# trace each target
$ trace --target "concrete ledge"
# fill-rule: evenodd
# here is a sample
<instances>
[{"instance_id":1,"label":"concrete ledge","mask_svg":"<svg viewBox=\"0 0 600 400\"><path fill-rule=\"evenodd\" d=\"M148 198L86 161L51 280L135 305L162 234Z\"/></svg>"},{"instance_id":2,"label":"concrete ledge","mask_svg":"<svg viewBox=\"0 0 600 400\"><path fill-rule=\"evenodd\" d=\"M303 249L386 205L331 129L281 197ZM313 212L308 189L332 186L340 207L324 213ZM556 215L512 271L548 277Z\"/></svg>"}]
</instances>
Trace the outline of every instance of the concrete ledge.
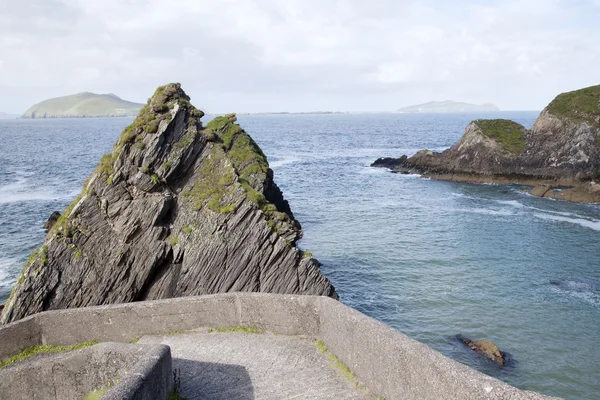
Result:
<instances>
[{"instance_id":1,"label":"concrete ledge","mask_svg":"<svg viewBox=\"0 0 600 400\"><path fill-rule=\"evenodd\" d=\"M102 400L121 400L125 399L138 400L145 400L166 399L173 386L172 369L172 362L170 348L164 345L148 346L148 345L135 345L138 346L147 346L148 350L139 361L125 376L121 378L117 384L101 397Z\"/></svg>"},{"instance_id":2,"label":"concrete ledge","mask_svg":"<svg viewBox=\"0 0 600 400\"><path fill-rule=\"evenodd\" d=\"M248 293L228 293L223 294L43 312L0 328L0 359L5 359L30 346L38 344L67 345L93 340L126 342L147 335L163 334L172 331L187 331L203 328L231 328L243 325L287 335L299 334L323 341L356 375L372 392L387 399L549 399L539 394L520 390L459 363L389 327L328 297ZM156 398L164 398L152 385L144 385L144 376L150 377L163 376L168 368L170 378L170 355L169 364L144 364L142 372L123 381L106 395L115 391L115 399L145 399L147 395L135 388L148 387Z\"/></svg>"},{"instance_id":3,"label":"concrete ledge","mask_svg":"<svg viewBox=\"0 0 600 400\"><path fill-rule=\"evenodd\" d=\"M42 399L57 400L79 400L91 392L105 388L118 382L115 386L104 394L102 399L165 399L171 387L171 359L169 346L160 345L138 345L118 343L103 343L84 349L64 353L45 355L35 359L20 362L0 369L0 398L18 400ZM127 397L121 397L121 393L132 393Z\"/></svg>"}]
</instances>

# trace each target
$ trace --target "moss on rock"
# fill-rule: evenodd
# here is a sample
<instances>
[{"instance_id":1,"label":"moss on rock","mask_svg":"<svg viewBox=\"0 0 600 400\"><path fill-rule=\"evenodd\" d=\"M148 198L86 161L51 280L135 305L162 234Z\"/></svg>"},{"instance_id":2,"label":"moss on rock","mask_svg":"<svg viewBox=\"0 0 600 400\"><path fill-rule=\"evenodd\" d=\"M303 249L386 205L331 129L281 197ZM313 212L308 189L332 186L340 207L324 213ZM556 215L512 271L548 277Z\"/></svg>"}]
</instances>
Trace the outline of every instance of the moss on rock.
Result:
<instances>
[{"instance_id":1,"label":"moss on rock","mask_svg":"<svg viewBox=\"0 0 600 400\"><path fill-rule=\"evenodd\" d=\"M235 204L231 204L231 196L228 196L233 189L233 185L235 182L235 175L231 165L228 165L220 149L213 149L211 157L204 159L199 170L199 179L195 181L191 189L184 192L184 199L190 202L195 210L199 210L206 206L213 211L225 214L232 212L235 208Z\"/></svg>"},{"instance_id":2,"label":"moss on rock","mask_svg":"<svg viewBox=\"0 0 600 400\"><path fill-rule=\"evenodd\" d=\"M487 120L481 119L473 122L481 129L481 132L486 136L493 139L502 145L504 149L512 153L519 154L525 150L526 144L524 137L526 131L524 127L516 122L504 119L495 119Z\"/></svg>"},{"instance_id":3,"label":"moss on rock","mask_svg":"<svg viewBox=\"0 0 600 400\"><path fill-rule=\"evenodd\" d=\"M590 87L560 94L546 107L546 110L557 117L563 117L578 122L585 122L595 127L600 129L600 85Z\"/></svg>"},{"instance_id":4,"label":"moss on rock","mask_svg":"<svg viewBox=\"0 0 600 400\"><path fill-rule=\"evenodd\" d=\"M257 175L257 179L263 181L268 169L268 162L266 157L260 148L248 134L242 130L240 126L235 123L237 119L235 114L230 114L217 117L207 124L206 128L217 134L222 140L228 155L241 178L249 180L252 175Z\"/></svg>"}]
</instances>

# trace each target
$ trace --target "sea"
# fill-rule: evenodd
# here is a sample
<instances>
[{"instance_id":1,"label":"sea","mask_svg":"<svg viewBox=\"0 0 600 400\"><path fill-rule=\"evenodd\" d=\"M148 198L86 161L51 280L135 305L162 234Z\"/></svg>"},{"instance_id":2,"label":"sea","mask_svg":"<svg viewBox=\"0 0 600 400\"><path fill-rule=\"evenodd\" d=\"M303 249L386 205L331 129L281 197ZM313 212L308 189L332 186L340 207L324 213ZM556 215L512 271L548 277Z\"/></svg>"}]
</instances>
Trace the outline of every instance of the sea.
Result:
<instances>
[{"instance_id":1,"label":"sea","mask_svg":"<svg viewBox=\"0 0 600 400\"><path fill-rule=\"evenodd\" d=\"M538 112L501 112L490 114L409 114L239 115L238 121L264 150L278 183L305 233L298 246L313 253L339 293L341 301L460 362L521 388L570 399L600 399L600 206L541 199L525 194L521 186L481 185L430 180L414 175L397 174L368 166L379 157L396 157L413 154L420 149L443 150L459 139L469 121L478 118L510 118L530 128ZM63 210L81 190L81 185L132 119L98 119L0 120L0 303L7 298L29 254L44 241L43 224L53 210ZM502 368L479 356L456 339L458 333L475 340L486 339L494 342L509 355L509 363Z\"/></svg>"}]
</instances>

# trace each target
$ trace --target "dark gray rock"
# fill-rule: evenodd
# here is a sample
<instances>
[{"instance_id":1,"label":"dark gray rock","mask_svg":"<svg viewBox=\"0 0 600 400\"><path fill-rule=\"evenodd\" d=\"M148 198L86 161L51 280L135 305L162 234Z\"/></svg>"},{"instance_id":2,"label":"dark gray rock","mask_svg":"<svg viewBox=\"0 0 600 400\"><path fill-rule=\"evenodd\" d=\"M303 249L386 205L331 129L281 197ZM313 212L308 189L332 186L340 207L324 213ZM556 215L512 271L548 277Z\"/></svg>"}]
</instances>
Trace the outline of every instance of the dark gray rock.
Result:
<instances>
[{"instance_id":1,"label":"dark gray rock","mask_svg":"<svg viewBox=\"0 0 600 400\"><path fill-rule=\"evenodd\" d=\"M204 128L200 120L204 113L192 106L178 84L171 84L158 89L133 123L123 131L112 152L104 156L96 170L85 184L81 195L65 211L48 233L44 244L25 266L2 315L1 323L6 323L45 310L237 291L324 295L338 298L335 290L327 278L320 273L319 262L298 249L294 244L303 234L274 180L265 156L250 136L236 124L234 115L217 117Z\"/></svg>"},{"instance_id":2,"label":"dark gray rock","mask_svg":"<svg viewBox=\"0 0 600 400\"><path fill-rule=\"evenodd\" d=\"M56 211L54 211L50 216L44 225L44 229L47 231L49 231L58 220L60 218L61 214L60 212Z\"/></svg>"}]
</instances>

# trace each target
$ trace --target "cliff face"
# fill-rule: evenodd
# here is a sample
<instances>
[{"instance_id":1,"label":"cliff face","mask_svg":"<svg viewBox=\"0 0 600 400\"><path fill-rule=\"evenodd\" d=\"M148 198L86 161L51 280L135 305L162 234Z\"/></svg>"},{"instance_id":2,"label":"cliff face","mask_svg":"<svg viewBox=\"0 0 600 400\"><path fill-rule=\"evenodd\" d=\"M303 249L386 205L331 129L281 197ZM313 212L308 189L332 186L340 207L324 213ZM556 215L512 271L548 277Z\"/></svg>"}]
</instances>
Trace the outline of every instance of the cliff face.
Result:
<instances>
[{"instance_id":1,"label":"cliff face","mask_svg":"<svg viewBox=\"0 0 600 400\"><path fill-rule=\"evenodd\" d=\"M85 184L81 194L50 229L43 246L30 257L2 314L1 323L7 323L44 310L236 291L246 291L337 296L333 286L320 272L318 261L294 246L303 233L275 182L265 156L250 136L235 123L235 116L218 117L203 127L200 119L204 113L194 108L177 83L159 88L131 125L123 131L112 152L104 156L96 170Z\"/></svg>"},{"instance_id":2,"label":"cliff face","mask_svg":"<svg viewBox=\"0 0 600 400\"><path fill-rule=\"evenodd\" d=\"M530 131L515 122L504 120L475 120L468 125L463 136L455 145L440 153L423 150L409 158L404 156L398 159L379 159L372 165L390 168L399 172L415 172L442 179L482 182L493 182L540 183L549 187L563 185L579 186L590 194L588 201L600 201L600 194L594 180L600 179L600 85L559 95L544 109Z\"/></svg>"}]
</instances>

